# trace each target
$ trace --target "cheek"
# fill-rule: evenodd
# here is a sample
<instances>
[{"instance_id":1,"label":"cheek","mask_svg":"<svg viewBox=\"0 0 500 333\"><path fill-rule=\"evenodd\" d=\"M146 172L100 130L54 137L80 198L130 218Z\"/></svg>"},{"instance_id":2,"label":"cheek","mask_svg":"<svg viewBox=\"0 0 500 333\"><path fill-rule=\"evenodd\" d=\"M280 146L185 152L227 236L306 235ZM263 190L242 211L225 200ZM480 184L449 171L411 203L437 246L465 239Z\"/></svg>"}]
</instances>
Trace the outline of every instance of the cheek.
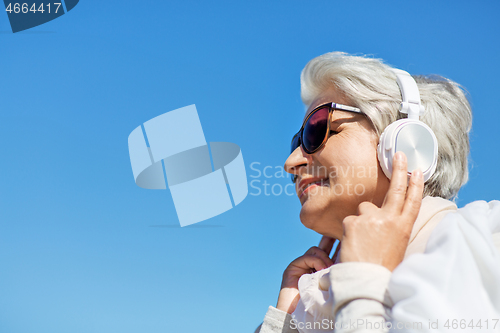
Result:
<instances>
[{"instance_id":1,"label":"cheek","mask_svg":"<svg viewBox=\"0 0 500 333\"><path fill-rule=\"evenodd\" d=\"M323 160L323 164L326 165L334 171L338 170L341 174L344 169L353 165L353 163L357 163L356 158L358 158L357 153L360 148L358 144L351 136L346 133L348 131L344 131L332 138L327 142L327 146L321 151L320 155Z\"/></svg>"},{"instance_id":2,"label":"cheek","mask_svg":"<svg viewBox=\"0 0 500 333\"><path fill-rule=\"evenodd\" d=\"M363 132L353 134L346 136L342 143L343 154L339 155L338 162L339 171L335 180L335 183L347 184L352 187L351 193L359 199L352 199L356 201L367 198L372 196L376 189L378 182L380 168L377 156L376 145L376 138Z\"/></svg>"},{"instance_id":3,"label":"cheek","mask_svg":"<svg viewBox=\"0 0 500 333\"><path fill-rule=\"evenodd\" d=\"M369 201L375 204L376 206L381 207L387 192L390 182L383 172L378 159L377 146L379 138L372 134L371 138L369 137L366 138L368 144L359 146L359 162L365 165L363 169L364 173L360 173L355 181L364 187L365 193L361 196L360 201Z\"/></svg>"},{"instance_id":4,"label":"cheek","mask_svg":"<svg viewBox=\"0 0 500 333\"><path fill-rule=\"evenodd\" d=\"M377 176L379 164L377 156L376 145L370 136L362 135L347 135L339 140L338 141L338 149L333 148L333 152L330 156L332 162L338 170L338 177L342 176L350 178L361 178L360 180L367 178L376 178Z\"/></svg>"},{"instance_id":5,"label":"cheek","mask_svg":"<svg viewBox=\"0 0 500 333\"><path fill-rule=\"evenodd\" d=\"M378 176L379 165L376 148L369 144L366 145L358 146L357 160L358 168L358 173L357 178L360 178L361 181L368 179L376 179Z\"/></svg>"},{"instance_id":6,"label":"cheek","mask_svg":"<svg viewBox=\"0 0 500 333\"><path fill-rule=\"evenodd\" d=\"M371 167L378 166L377 149L378 139L375 134L363 129L355 134L351 135L352 136L347 144L352 157L353 157L353 161L357 161L357 164L362 166Z\"/></svg>"}]
</instances>

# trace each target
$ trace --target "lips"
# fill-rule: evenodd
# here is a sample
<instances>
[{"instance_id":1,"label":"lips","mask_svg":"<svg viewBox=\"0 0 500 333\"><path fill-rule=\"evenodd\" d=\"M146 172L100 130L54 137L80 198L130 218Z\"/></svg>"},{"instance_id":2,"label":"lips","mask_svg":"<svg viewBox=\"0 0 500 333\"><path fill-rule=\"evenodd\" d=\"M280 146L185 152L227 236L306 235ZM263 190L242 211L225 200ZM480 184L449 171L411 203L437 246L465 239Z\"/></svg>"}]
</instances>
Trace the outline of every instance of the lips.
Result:
<instances>
[{"instance_id":1,"label":"lips","mask_svg":"<svg viewBox=\"0 0 500 333\"><path fill-rule=\"evenodd\" d=\"M327 186L329 185L328 180L328 178L310 178L306 179L300 180L298 194L300 199L303 196L307 191L315 186Z\"/></svg>"}]
</instances>

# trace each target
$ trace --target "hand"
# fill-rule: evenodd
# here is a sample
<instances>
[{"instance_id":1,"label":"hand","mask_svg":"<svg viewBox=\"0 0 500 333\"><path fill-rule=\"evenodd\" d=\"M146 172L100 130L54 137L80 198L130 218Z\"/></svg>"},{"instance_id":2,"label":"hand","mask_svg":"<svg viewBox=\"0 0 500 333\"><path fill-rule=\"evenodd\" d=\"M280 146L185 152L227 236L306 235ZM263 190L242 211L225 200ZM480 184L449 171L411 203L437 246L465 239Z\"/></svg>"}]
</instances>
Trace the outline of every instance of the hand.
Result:
<instances>
[{"instance_id":1,"label":"hand","mask_svg":"<svg viewBox=\"0 0 500 333\"><path fill-rule=\"evenodd\" d=\"M424 184L421 170L415 170L412 174L407 189L407 162L404 153L399 152L394 155L392 177L389 188L381 208L369 202L364 202L358 205L358 216L347 216L343 221L343 229L342 248L340 252L340 262L367 262L381 265L392 271L402 262L414 224L420 209Z\"/></svg>"},{"instance_id":2,"label":"hand","mask_svg":"<svg viewBox=\"0 0 500 333\"><path fill-rule=\"evenodd\" d=\"M300 298L298 287L298 280L303 274L307 274L324 269L333 265L334 261L329 256L334 243L335 239L329 237L323 236L318 247L315 246L310 248L304 255L291 262L284 272L280 291L276 308L291 314L295 309ZM335 251L335 258L338 252L339 251Z\"/></svg>"}]
</instances>

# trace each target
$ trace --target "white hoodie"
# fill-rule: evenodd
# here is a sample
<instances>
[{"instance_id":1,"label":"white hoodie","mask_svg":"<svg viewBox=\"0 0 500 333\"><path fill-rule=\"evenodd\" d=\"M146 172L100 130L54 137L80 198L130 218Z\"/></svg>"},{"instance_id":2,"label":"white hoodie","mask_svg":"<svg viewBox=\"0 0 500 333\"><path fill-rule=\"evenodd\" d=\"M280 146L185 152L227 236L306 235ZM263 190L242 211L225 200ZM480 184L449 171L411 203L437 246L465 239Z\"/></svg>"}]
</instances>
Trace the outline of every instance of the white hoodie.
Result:
<instances>
[{"instance_id":1,"label":"white hoodie","mask_svg":"<svg viewBox=\"0 0 500 333\"><path fill-rule=\"evenodd\" d=\"M455 204L442 198L425 197L411 234L404 261L392 272L380 265L356 262L340 263L312 274L305 274L299 280L300 300L294 313L290 315L270 306L261 328L260 333L277 332L323 333L328 332L387 332L392 331L415 332L500 332L500 201L476 201L458 210Z\"/></svg>"}]
</instances>

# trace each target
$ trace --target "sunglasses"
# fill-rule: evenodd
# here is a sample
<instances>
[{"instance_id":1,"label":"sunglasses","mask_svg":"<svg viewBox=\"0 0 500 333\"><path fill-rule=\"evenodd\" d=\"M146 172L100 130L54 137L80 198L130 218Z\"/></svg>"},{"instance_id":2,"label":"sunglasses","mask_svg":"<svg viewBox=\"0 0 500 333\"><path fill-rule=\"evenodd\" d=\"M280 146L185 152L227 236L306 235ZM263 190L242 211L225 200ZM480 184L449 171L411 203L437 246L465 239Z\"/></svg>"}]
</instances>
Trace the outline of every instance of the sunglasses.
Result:
<instances>
[{"instance_id":1,"label":"sunglasses","mask_svg":"<svg viewBox=\"0 0 500 333\"><path fill-rule=\"evenodd\" d=\"M312 154L323 148L329 136L331 119L331 116L334 110L338 110L357 113L364 114L361 110L355 107L348 106L335 103L329 103L318 106L310 112L304 121L301 128L293 137L291 143L291 153L301 146L307 154ZM292 175L292 180L294 183L297 175Z\"/></svg>"}]
</instances>

